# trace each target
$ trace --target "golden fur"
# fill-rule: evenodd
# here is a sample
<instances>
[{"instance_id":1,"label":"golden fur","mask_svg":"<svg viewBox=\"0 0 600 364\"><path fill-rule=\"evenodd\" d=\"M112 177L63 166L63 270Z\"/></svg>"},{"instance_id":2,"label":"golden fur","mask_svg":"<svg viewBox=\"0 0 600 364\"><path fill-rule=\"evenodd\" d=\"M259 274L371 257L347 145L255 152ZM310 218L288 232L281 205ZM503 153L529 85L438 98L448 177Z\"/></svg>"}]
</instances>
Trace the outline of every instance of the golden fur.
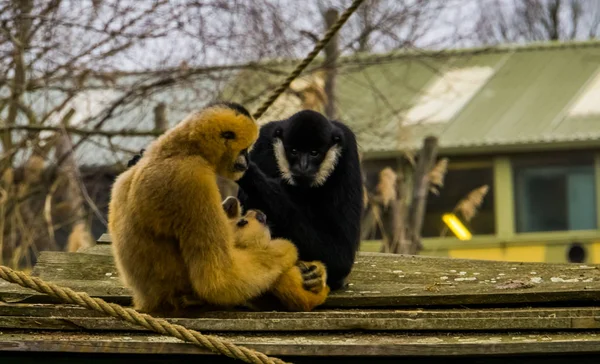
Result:
<instances>
[{"instance_id":1,"label":"golden fur","mask_svg":"<svg viewBox=\"0 0 600 364\"><path fill-rule=\"evenodd\" d=\"M330 290L326 283L327 278L324 263L317 261L312 262L300 262L283 273L275 283L270 292L285 309L292 311L310 311L325 302ZM235 240L235 246L241 249L269 249L271 245L289 244L289 240L281 239L271 239L269 228L264 222L259 222L256 217L260 212L253 210L248 210L245 216L241 216L241 207L237 198L229 197L222 203L230 220L230 224L234 232ZM259 309L265 305L271 305L267 296L262 301L257 300L248 305ZM306 282L301 267L307 272L306 276L315 278ZM307 289L303 288L308 285Z\"/></svg>"},{"instance_id":2,"label":"golden fur","mask_svg":"<svg viewBox=\"0 0 600 364\"><path fill-rule=\"evenodd\" d=\"M145 312L177 312L186 306L189 296L205 303L222 307L240 305L268 291L278 280L281 274L295 265L298 257L296 247L289 241L277 240L260 249L236 248L234 232L221 205L221 199L216 182L217 175L232 180L238 180L245 172L235 168L243 153L255 142L258 135L258 127L252 118L225 105L217 104L189 116L153 142L138 163L120 175L113 185L109 207L109 228L116 265L125 284L132 290L135 309Z\"/></svg>"}]
</instances>

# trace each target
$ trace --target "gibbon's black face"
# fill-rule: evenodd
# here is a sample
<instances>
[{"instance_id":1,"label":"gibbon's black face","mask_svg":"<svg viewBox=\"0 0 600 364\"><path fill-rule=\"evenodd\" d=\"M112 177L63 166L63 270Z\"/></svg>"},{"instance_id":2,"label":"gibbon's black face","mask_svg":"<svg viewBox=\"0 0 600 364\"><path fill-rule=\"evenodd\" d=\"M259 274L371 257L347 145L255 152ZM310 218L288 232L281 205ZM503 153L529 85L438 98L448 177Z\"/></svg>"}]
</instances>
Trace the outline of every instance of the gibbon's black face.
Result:
<instances>
[{"instance_id":1,"label":"gibbon's black face","mask_svg":"<svg viewBox=\"0 0 600 364\"><path fill-rule=\"evenodd\" d=\"M334 170L342 150L342 135L328 119L318 112L308 110L304 110L292 116L279 128L275 131L274 140L274 152L283 180L292 185L307 187L318 187L323 185Z\"/></svg>"},{"instance_id":2,"label":"gibbon's black face","mask_svg":"<svg viewBox=\"0 0 600 364\"><path fill-rule=\"evenodd\" d=\"M248 169L249 161L249 155L247 149L243 149L239 154L235 161L233 168L234 173L235 172L244 172Z\"/></svg>"}]
</instances>

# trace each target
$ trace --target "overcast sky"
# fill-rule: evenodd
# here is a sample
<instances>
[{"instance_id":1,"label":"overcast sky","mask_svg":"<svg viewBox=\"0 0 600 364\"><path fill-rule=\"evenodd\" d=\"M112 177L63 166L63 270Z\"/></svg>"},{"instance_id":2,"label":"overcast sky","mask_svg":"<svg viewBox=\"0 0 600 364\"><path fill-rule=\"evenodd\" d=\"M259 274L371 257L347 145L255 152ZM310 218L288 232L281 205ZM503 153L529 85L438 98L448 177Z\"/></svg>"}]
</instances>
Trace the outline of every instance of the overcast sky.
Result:
<instances>
[{"instance_id":1,"label":"overcast sky","mask_svg":"<svg viewBox=\"0 0 600 364\"><path fill-rule=\"evenodd\" d=\"M198 65L236 63L244 60L244 55L241 50L230 46L227 42L219 41L214 44L207 45L192 36L186 36L178 33L172 36L157 40L148 41L115 60L115 67L121 69L132 70L149 67L156 62L167 63L171 65L176 65L184 59ZM422 48L444 48L467 47L474 45L471 34L473 26L476 0L448 0L448 5L440 11L436 21L427 25L427 31L415 42L415 46ZM289 26L295 29L305 29L311 31L319 36L323 35L322 22L319 11L319 2L326 7L334 3L343 12L343 7L338 5L346 6L352 1L331 1L309 0L301 3L293 0L273 0L277 2L290 3L288 14L283 15L291 22ZM234 15L229 19L223 19L222 15L207 12L203 14L204 27L217 37L218 29L231 26L232 34L240 32L238 42L244 43L243 39L244 35L241 26L234 24L239 21L239 15ZM310 51L312 44L308 39L300 39L292 52L274 52L280 57L301 57ZM386 51L385 46L375 45L373 52ZM342 35L348 34L351 30L342 28ZM401 30L397 32L400 38L405 37ZM200 21L200 16L196 15L196 21ZM406 34L411 30L405 29Z\"/></svg>"}]
</instances>

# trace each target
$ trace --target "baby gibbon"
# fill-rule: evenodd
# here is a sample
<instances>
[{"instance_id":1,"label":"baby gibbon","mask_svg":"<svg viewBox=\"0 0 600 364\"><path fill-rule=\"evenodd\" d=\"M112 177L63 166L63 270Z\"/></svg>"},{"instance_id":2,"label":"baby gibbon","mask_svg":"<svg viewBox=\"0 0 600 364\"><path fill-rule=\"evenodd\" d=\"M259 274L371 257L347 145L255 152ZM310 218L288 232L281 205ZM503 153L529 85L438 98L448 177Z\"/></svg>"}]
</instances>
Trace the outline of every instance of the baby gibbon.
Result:
<instances>
[{"instance_id":1,"label":"baby gibbon","mask_svg":"<svg viewBox=\"0 0 600 364\"><path fill-rule=\"evenodd\" d=\"M326 283L327 278L325 265L317 260L312 262L300 262L283 273L275 283L273 288L269 291L284 308L291 311L309 311L322 304L326 299L330 291ZM268 249L273 244L288 244L289 240L281 239L271 239L270 230L266 223L267 216L259 210L248 210L244 216L241 215L241 207L237 198L230 196L223 203L223 207L230 221L234 234L235 246L241 249ZM260 309L266 306L273 307L277 306L268 295L247 304L252 308Z\"/></svg>"},{"instance_id":2,"label":"baby gibbon","mask_svg":"<svg viewBox=\"0 0 600 364\"><path fill-rule=\"evenodd\" d=\"M174 313L185 307L184 297L194 297L210 305L228 307L240 305L269 291L283 273L295 266L298 259L297 250L289 241L281 240L259 249L236 247L234 232L223 208L216 180L217 175L232 180L238 180L248 168L248 150L258 138L258 126L247 110L240 105L228 103L216 103L190 115L151 143L140 160L118 177L112 187L108 218L113 251L116 266L125 284L132 290L134 307L141 312L154 313Z\"/></svg>"}]
</instances>

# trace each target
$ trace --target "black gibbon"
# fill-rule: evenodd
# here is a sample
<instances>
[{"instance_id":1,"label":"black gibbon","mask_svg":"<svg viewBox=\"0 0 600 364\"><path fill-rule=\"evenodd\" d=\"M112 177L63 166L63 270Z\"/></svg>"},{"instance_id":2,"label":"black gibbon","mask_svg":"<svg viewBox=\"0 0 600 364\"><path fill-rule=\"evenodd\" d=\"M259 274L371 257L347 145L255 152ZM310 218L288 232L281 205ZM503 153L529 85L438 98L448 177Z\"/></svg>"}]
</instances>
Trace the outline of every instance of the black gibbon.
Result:
<instances>
[{"instance_id":1,"label":"black gibbon","mask_svg":"<svg viewBox=\"0 0 600 364\"><path fill-rule=\"evenodd\" d=\"M327 268L327 284L333 290L343 287L347 277L351 271L360 242L360 226L363 202L362 178L356 138L353 132L342 123L329 120L320 113L305 109L285 120L269 122L261 127L259 136L250 153L250 165L248 171L237 182L240 188L238 196L244 208L261 210L269 217L272 237L288 239L298 247L300 259L304 261L322 261Z\"/></svg>"},{"instance_id":2,"label":"black gibbon","mask_svg":"<svg viewBox=\"0 0 600 364\"><path fill-rule=\"evenodd\" d=\"M190 115L151 143L141 159L118 177L112 187L108 216L113 252L117 268L125 284L132 290L134 307L142 312L155 313L176 312L185 307L184 297L193 297L208 304L223 307L241 305L271 289L283 272L296 265L298 258L296 246L284 240L260 249L239 248L235 246L235 235L223 207L216 181L216 175L233 180L239 179L248 168L248 150L258 137L258 126L248 112L238 104L218 103Z\"/></svg>"}]
</instances>

